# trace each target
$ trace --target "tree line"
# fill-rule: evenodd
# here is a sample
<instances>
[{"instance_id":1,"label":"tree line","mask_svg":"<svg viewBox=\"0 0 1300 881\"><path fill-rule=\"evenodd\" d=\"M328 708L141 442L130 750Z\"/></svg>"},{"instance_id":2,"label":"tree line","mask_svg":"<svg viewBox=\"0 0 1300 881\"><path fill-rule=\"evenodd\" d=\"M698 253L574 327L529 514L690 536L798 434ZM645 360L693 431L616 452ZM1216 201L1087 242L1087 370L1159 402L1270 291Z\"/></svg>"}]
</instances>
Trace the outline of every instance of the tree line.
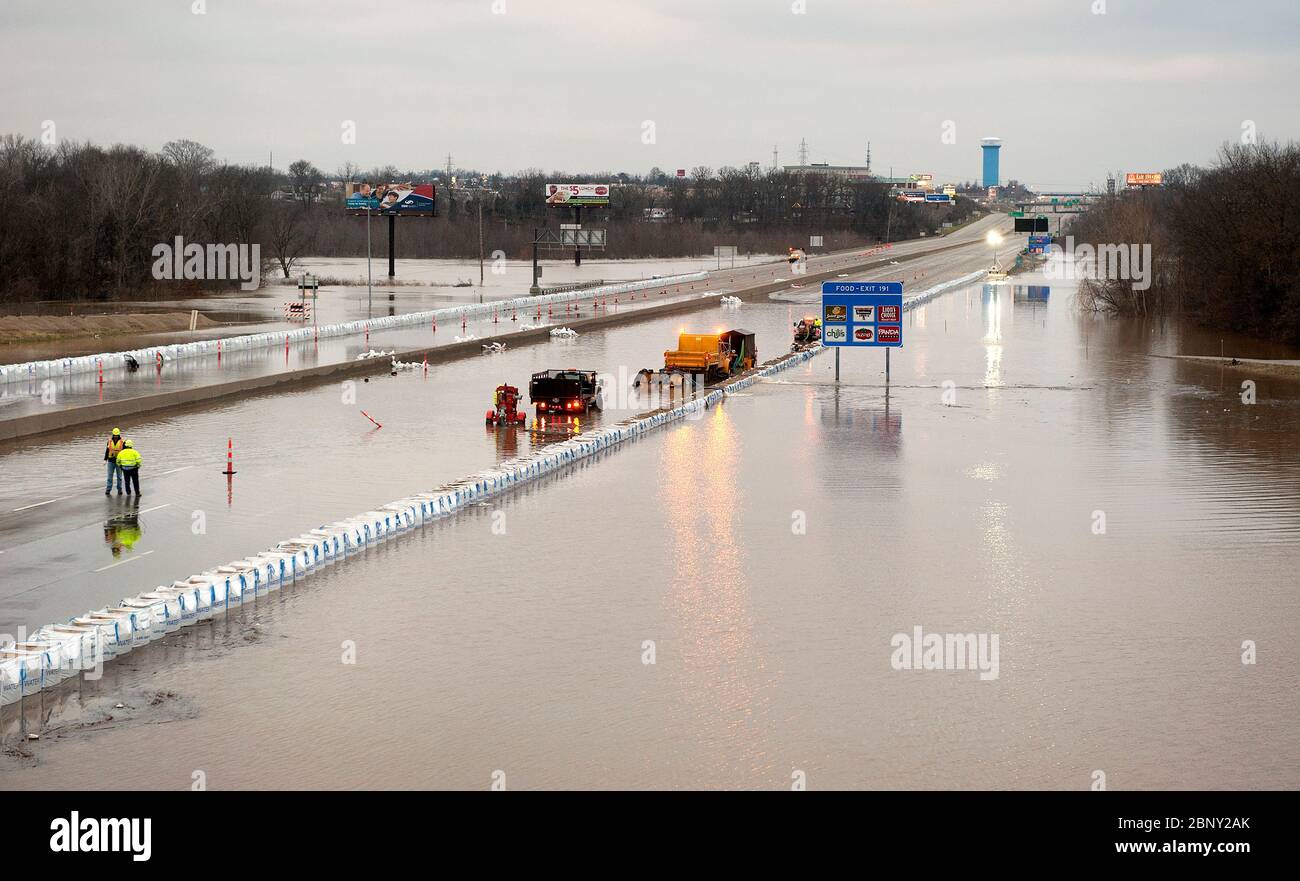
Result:
<instances>
[{"instance_id":1,"label":"tree line","mask_svg":"<svg viewBox=\"0 0 1300 881\"><path fill-rule=\"evenodd\" d=\"M1072 229L1075 240L1095 246L1120 243L1151 244L1154 267L1151 288L1140 292L1124 279L1087 279L1079 287L1083 306L1121 315L1184 314L1206 324L1269 339L1300 344L1300 144L1261 143L1225 145L1209 168L1185 164L1163 173L1162 187L1118 192L1076 219Z\"/></svg>"},{"instance_id":2,"label":"tree line","mask_svg":"<svg viewBox=\"0 0 1300 881\"><path fill-rule=\"evenodd\" d=\"M668 176L657 168L645 175L610 173L579 175L530 169L511 175L453 168L454 186L445 172L381 167L364 171L350 162L329 175L302 158L284 170L219 162L210 148L188 140L172 141L156 153L136 146L65 142L54 147L17 135L0 136L0 267L0 297L11 300L106 298L146 295L159 283L151 276L153 246L183 237L187 243L260 244L264 273L290 277L303 257L358 257L367 254L367 219L344 214L342 182L436 182L439 217L398 219L397 256L419 258L471 258L500 251L512 259L529 259L534 230L572 220L571 210L545 204L544 185L549 182L611 183L611 204L583 210L583 225L607 229L607 258L709 255L714 245L736 245L741 253L772 253L809 245L809 235L823 235L824 248L841 248L932 233L945 221L960 222L977 209L968 198L951 207L898 203L884 183L820 174L799 174L777 169L696 167L686 177ZM372 253L386 256L388 223L372 217L369 232ZM192 287L218 287L229 282L184 282Z\"/></svg>"}]
</instances>

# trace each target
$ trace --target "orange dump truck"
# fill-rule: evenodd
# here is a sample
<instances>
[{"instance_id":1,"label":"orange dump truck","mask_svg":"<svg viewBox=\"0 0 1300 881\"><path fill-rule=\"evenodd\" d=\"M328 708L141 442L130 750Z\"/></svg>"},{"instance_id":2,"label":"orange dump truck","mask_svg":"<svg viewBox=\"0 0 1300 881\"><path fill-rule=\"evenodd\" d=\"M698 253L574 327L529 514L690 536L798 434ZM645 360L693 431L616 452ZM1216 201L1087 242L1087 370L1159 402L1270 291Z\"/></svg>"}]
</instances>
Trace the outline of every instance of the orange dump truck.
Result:
<instances>
[{"instance_id":1,"label":"orange dump truck","mask_svg":"<svg viewBox=\"0 0 1300 881\"><path fill-rule=\"evenodd\" d=\"M703 374L708 382L716 381L755 366L757 356L754 333L743 329L735 329L719 333L709 334L683 333L679 335L678 349L664 352L664 373L678 373Z\"/></svg>"}]
</instances>

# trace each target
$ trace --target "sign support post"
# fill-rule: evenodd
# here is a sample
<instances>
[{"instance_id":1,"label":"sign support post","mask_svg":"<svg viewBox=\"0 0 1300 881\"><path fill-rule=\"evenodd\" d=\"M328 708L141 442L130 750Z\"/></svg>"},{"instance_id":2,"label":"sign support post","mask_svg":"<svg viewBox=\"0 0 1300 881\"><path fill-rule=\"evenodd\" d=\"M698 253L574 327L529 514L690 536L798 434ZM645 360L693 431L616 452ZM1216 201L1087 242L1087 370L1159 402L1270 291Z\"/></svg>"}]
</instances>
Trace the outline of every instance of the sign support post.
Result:
<instances>
[{"instance_id":1,"label":"sign support post","mask_svg":"<svg viewBox=\"0 0 1300 881\"><path fill-rule=\"evenodd\" d=\"M388 256L388 275L391 282L395 277L395 230L396 214L389 214L389 227Z\"/></svg>"},{"instance_id":2,"label":"sign support post","mask_svg":"<svg viewBox=\"0 0 1300 881\"><path fill-rule=\"evenodd\" d=\"M574 261L575 267L580 267L581 263L581 248L575 240ZM580 229L581 223L582 205L574 205L574 211L575 223Z\"/></svg>"},{"instance_id":3,"label":"sign support post","mask_svg":"<svg viewBox=\"0 0 1300 881\"><path fill-rule=\"evenodd\" d=\"M368 306L368 318L373 317L373 288L372 265L372 247L371 242L370 205L368 201L366 206L367 232L367 262L368 296L367 300Z\"/></svg>"}]
</instances>

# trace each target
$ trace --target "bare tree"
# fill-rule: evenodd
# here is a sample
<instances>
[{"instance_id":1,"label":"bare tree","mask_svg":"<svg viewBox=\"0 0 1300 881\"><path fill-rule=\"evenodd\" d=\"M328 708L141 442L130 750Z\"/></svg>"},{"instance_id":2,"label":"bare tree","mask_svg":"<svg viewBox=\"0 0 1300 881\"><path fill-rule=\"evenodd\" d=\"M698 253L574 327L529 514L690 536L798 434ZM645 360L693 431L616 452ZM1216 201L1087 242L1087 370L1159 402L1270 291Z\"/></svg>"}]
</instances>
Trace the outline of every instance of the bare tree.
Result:
<instances>
[{"instance_id":1,"label":"bare tree","mask_svg":"<svg viewBox=\"0 0 1300 881\"><path fill-rule=\"evenodd\" d=\"M183 139L168 142L161 151L162 157L188 175L197 176L207 173L214 167L214 151L202 144L192 141Z\"/></svg>"},{"instance_id":2,"label":"bare tree","mask_svg":"<svg viewBox=\"0 0 1300 881\"><path fill-rule=\"evenodd\" d=\"M316 200L321 188L323 176L319 169L307 160L301 159L291 163L288 170L292 183L293 191L297 200L308 206Z\"/></svg>"},{"instance_id":3,"label":"bare tree","mask_svg":"<svg viewBox=\"0 0 1300 881\"><path fill-rule=\"evenodd\" d=\"M311 237L306 212L299 206L280 203L272 208L268 217L266 238L273 258L279 265L285 278L290 278L294 267L305 253Z\"/></svg>"}]
</instances>

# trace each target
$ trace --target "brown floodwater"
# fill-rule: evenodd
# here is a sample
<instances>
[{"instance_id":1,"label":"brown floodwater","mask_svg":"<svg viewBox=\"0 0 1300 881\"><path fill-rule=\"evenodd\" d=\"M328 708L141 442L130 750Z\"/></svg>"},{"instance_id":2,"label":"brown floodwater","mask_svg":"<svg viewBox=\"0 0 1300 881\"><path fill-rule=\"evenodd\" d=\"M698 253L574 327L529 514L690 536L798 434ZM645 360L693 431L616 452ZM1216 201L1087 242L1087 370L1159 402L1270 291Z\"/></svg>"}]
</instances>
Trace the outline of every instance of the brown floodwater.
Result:
<instances>
[{"instance_id":1,"label":"brown floodwater","mask_svg":"<svg viewBox=\"0 0 1300 881\"><path fill-rule=\"evenodd\" d=\"M1300 382L1157 355L1218 354L1219 336L1172 322L1138 323L1078 314L1066 286L1032 292L1023 284L959 289L910 314L886 391L881 352L844 352L837 387L832 353L733 396L700 419L667 427L586 463L341 562L214 623L188 629L110 664L103 681L70 683L1 714L0 787L187 789L199 771L210 788L486 788L501 774L509 788L783 788L802 775L810 788L1088 788L1102 771L1109 789L1300 787L1300 648L1292 635L1300 615ZM338 462L285 464L282 497L259 499L230 526L276 539L297 535L296 508L334 518L471 471L518 450L464 416L447 415L454 425L413 426L400 443L377 435ZM997 636L996 677L971 669L896 669L894 642L915 631ZM676 327L657 321L584 335L570 352L586 367L640 366ZM325 392L278 398L256 430L287 432L311 452L329 450L330 439L311 440ZM775 355L798 304L747 306L731 320L757 331L762 356ZM181 474L171 535L183 535L190 508L219 505ZM458 368L449 368L448 415L479 399ZM1294 359L1289 350L1228 339L1229 355ZM523 373L539 355L518 351L495 363ZM4 603L44 611L41 601L17 590ZM415 380L374 392L417 399ZM29 461L59 463L62 450L33 448ZM49 587L91 595L94 578ZM204 442L222 429L198 423Z\"/></svg>"}]
</instances>

